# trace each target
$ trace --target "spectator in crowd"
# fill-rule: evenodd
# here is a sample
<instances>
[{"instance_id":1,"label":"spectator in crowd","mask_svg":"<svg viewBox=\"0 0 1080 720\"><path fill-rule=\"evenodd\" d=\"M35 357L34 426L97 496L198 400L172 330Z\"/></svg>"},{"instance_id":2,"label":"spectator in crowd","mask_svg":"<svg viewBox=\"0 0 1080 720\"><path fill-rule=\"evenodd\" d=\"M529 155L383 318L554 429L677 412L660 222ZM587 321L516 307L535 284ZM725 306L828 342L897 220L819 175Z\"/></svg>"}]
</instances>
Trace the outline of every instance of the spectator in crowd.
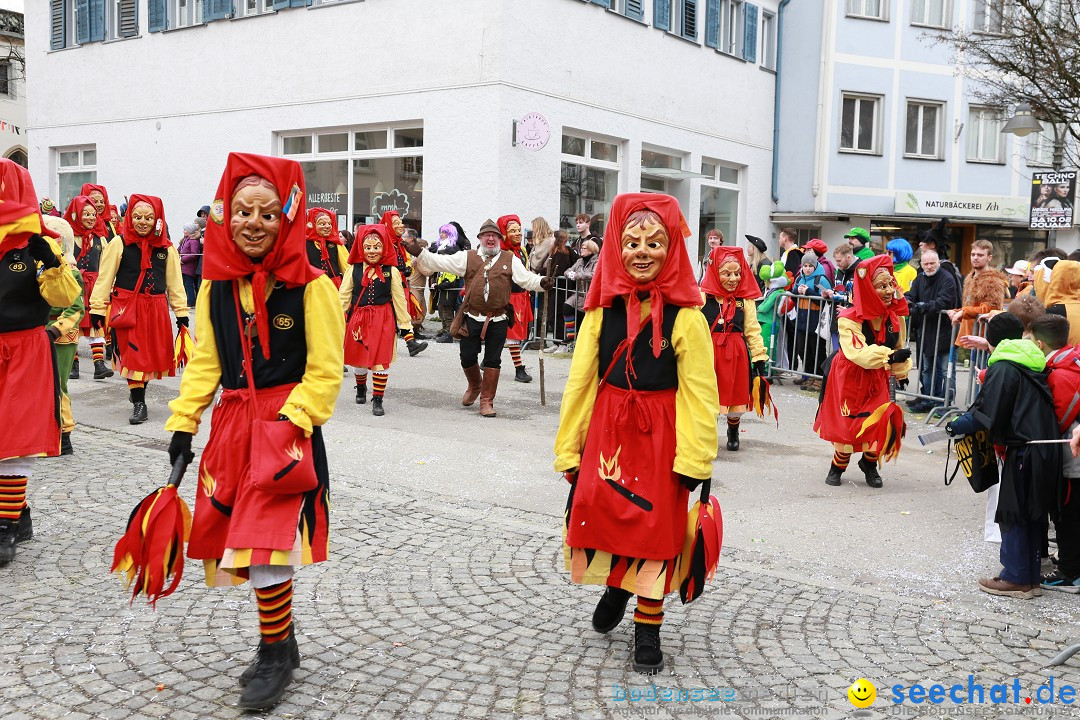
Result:
<instances>
[{"instance_id":1,"label":"spectator in crowd","mask_svg":"<svg viewBox=\"0 0 1080 720\"><path fill-rule=\"evenodd\" d=\"M945 312L959 304L959 289L951 273L941 272L939 255L933 250L924 250L921 256L921 267L923 272L915 277L906 295L911 319L911 336L916 341L917 364L920 369L920 393L935 398L942 398L946 406L951 400L945 397L948 361L952 346L951 340L952 324ZM926 412L939 403L923 398L916 398L907 403L912 412Z\"/></svg>"},{"instance_id":2,"label":"spectator in crowd","mask_svg":"<svg viewBox=\"0 0 1080 720\"><path fill-rule=\"evenodd\" d=\"M178 250L181 262L181 269L188 307L193 309L201 280L199 272L203 253L202 233L196 223L191 222L184 225L183 230L183 236Z\"/></svg>"},{"instance_id":3,"label":"spectator in crowd","mask_svg":"<svg viewBox=\"0 0 1080 720\"><path fill-rule=\"evenodd\" d=\"M579 256L582 244L587 240L592 240L596 243L598 247L602 247L602 239L595 233L591 229L592 218L588 214L582 213L575 216L575 225L578 236L571 244L571 249L575 256Z\"/></svg>"},{"instance_id":4,"label":"spectator in crowd","mask_svg":"<svg viewBox=\"0 0 1080 720\"><path fill-rule=\"evenodd\" d=\"M209 215L211 209L209 205L203 205L197 212L196 217L205 220ZM202 226L205 227L205 222Z\"/></svg>"},{"instance_id":5,"label":"spectator in crowd","mask_svg":"<svg viewBox=\"0 0 1080 720\"><path fill-rule=\"evenodd\" d=\"M828 248L824 241L818 238L815 238L802 247L802 251L812 250L817 256L825 277L831 287L834 283L837 269L832 260L828 256Z\"/></svg>"},{"instance_id":6,"label":"spectator in crowd","mask_svg":"<svg viewBox=\"0 0 1080 720\"><path fill-rule=\"evenodd\" d=\"M593 277L599 257L599 248L595 242L587 241L581 245L581 254L576 263L563 274L566 279L574 282L574 291L567 297L564 307L566 312L564 318L564 338L567 343L573 343L576 337L576 331L584 317L584 306L589 284Z\"/></svg>"},{"instance_id":7,"label":"spectator in crowd","mask_svg":"<svg viewBox=\"0 0 1080 720\"><path fill-rule=\"evenodd\" d=\"M959 326L958 337L972 334L975 319L980 315L1003 309L1008 283L1003 274L995 270L991 265L993 254L993 245L988 241L980 239L972 244L970 255L972 271L965 279L958 308L949 311L949 316L952 323Z\"/></svg>"},{"instance_id":8,"label":"spectator in crowd","mask_svg":"<svg viewBox=\"0 0 1080 720\"><path fill-rule=\"evenodd\" d=\"M808 251L802 256L801 273L795 280L795 291L800 297L796 302L795 336L794 341L795 348L792 358L792 368L798 367L798 359L802 360L803 365L804 381L794 381L806 390L817 391L821 389L820 380L808 376L821 374L821 364L825 357L824 340L816 333L822 304L820 300L809 299L815 297L819 298L829 287L816 255L813 251Z\"/></svg>"},{"instance_id":9,"label":"spectator in crowd","mask_svg":"<svg viewBox=\"0 0 1080 720\"><path fill-rule=\"evenodd\" d=\"M1070 330L1068 340L1068 345L1075 345L1080 344L1080 262L1061 260L1054 265L1044 300L1047 312L1065 317L1068 321Z\"/></svg>"},{"instance_id":10,"label":"spectator in crowd","mask_svg":"<svg viewBox=\"0 0 1080 720\"><path fill-rule=\"evenodd\" d=\"M952 273L957 281L958 287L963 288L964 279L957 268L949 259L948 237L947 230L948 218L943 218L928 230L920 232L918 239L920 258L922 252L928 249L933 249L938 253L941 271Z\"/></svg>"},{"instance_id":11,"label":"spectator in crowd","mask_svg":"<svg viewBox=\"0 0 1080 720\"><path fill-rule=\"evenodd\" d=\"M427 301L427 278L420 273L412 273L408 279L409 289L423 311L416 317L412 317L413 336L418 340L426 340L431 338L423 332L423 321L426 316L428 308ZM428 241L419 238L417 231L411 228L406 228L401 236L405 239L416 240L422 248L428 247Z\"/></svg>"},{"instance_id":12,"label":"spectator in crowd","mask_svg":"<svg viewBox=\"0 0 1080 720\"><path fill-rule=\"evenodd\" d=\"M1065 251L1059 248L1048 248L1036 252L1029 261L1032 277L1032 291L1041 301L1045 302L1047 292L1053 267L1058 261L1068 259Z\"/></svg>"},{"instance_id":13,"label":"spectator in crowd","mask_svg":"<svg viewBox=\"0 0 1080 720\"><path fill-rule=\"evenodd\" d=\"M555 285L544 296L546 304L545 309L547 316L547 327L554 337L559 340L565 340L565 325L560 325L557 321L568 296L567 282L559 279L574 265L577 258L571 254L568 244L568 234L563 230L559 230L554 233L553 249L544 264L541 274L556 279Z\"/></svg>"},{"instance_id":14,"label":"spectator in crowd","mask_svg":"<svg viewBox=\"0 0 1080 720\"><path fill-rule=\"evenodd\" d=\"M767 254L767 245L761 238L750 235L744 235L749 244L747 248L747 256L756 281L763 294L765 290L765 280L762 279L761 274L762 268L773 263Z\"/></svg>"},{"instance_id":15,"label":"spectator in crowd","mask_svg":"<svg viewBox=\"0 0 1080 720\"><path fill-rule=\"evenodd\" d=\"M342 240L346 250L351 251L355 238L353 233L348 230L341 230L340 233Z\"/></svg>"},{"instance_id":16,"label":"spectator in crowd","mask_svg":"<svg viewBox=\"0 0 1080 720\"><path fill-rule=\"evenodd\" d=\"M1076 261L1080 261L1080 248L1069 253L1065 259Z\"/></svg>"},{"instance_id":17,"label":"spectator in crowd","mask_svg":"<svg viewBox=\"0 0 1080 720\"><path fill-rule=\"evenodd\" d=\"M852 305L852 295L854 287L855 269L860 260L854 253L853 247L849 243L843 242L834 249L833 258L837 269L835 279L832 288L823 292L823 297L832 301L830 328L831 340L830 352L839 351L838 326L838 315L841 310Z\"/></svg>"},{"instance_id":18,"label":"spectator in crowd","mask_svg":"<svg viewBox=\"0 0 1080 720\"><path fill-rule=\"evenodd\" d=\"M869 231L863 228L857 227L853 227L844 237L852 246L856 256L863 260L869 259L875 255L874 250L870 247L871 237Z\"/></svg>"},{"instance_id":19,"label":"spectator in crowd","mask_svg":"<svg viewBox=\"0 0 1080 720\"><path fill-rule=\"evenodd\" d=\"M886 248L894 263L894 275L902 292L908 292L917 274L917 269L910 264L913 254L911 245L905 238L895 238L887 243Z\"/></svg>"},{"instance_id":20,"label":"spectator in crowd","mask_svg":"<svg viewBox=\"0 0 1080 720\"><path fill-rule=\"evenodd\" d=\"M797 245L798 235L796 229L788 227L781 230L779 234L779 243L781 251L781 262L783 262L785 270L794 278L801 273L802 252Z\"/></svg>"},{"instance_id":21,"label":"spectator in crowd","mask_svg":"<svg viewBox=\"0 0 1080 720\"><path fill-rule=\"evenodd\" d=\"M1014 298L1021 292L1023 287L1030 284L1030 280L1031 274L1029 270L1030 266L1028 260L1018 260L1009 268L1005 269L1009 283L1009 296Z\"/></svg>"},{"instance_id":22,"label":"spectator in crowd","mask_svg":"<svg viewBox=\"0 0 1080 720\"><path fill-rule=\"evenodd\" d=\"M706 241L707 243L704 254L699 260L699 268L698 279L699 285L703 280L710 261L711 251L715 248L723 245L724 241L724 236L722 232L716 229L710 229L706 235Z\"/></svg>"},{"instance_id":23,"label":"spectator in crowd","mask_svg":"<svg viewBox=\"0 0 1080 720\"><path fill-rule=\"evenodd\" d=\"M547 260L551 253L555 240L554 234L548 222L542 216L532 219L531 226L532 240L528 251L529 269L534 272L542 274Z\"/></svg>"}]
</instances>

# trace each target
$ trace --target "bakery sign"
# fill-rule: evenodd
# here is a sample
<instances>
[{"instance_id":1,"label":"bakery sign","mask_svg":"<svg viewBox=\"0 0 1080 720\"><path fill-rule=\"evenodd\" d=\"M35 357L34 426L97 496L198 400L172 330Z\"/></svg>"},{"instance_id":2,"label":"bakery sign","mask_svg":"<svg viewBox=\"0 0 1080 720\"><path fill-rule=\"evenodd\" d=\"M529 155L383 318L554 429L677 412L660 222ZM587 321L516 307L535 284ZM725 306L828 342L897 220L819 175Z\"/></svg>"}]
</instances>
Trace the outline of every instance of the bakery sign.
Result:
<instances>
[{"instance_id":1,"label":"bakery sign","mask_svg":"<svg viewBox=\"0 0 1080 720\"><path fill-rule=\"evenodd\" d=\"M1008 222L1027 222L1030 203L1028 198L1005 196L929 192L917 191L897 191L895 197L894 212L899 215L909 215L1000 220Z\"/></svg>"},{"instance_id":2,"label":"bakery sign","mask_svg":"<svg viewBox=\"0 0 1080 720\"><path fill-rule=\"evenodd\" d=\"M409 213L410 203L407 195L396 188L387 192L379 193L373 196L371 206L371 214L377 217L381 217L383 213L390 211L397 211L400 217L404 217Z\"/></svg>"}]
</instances>

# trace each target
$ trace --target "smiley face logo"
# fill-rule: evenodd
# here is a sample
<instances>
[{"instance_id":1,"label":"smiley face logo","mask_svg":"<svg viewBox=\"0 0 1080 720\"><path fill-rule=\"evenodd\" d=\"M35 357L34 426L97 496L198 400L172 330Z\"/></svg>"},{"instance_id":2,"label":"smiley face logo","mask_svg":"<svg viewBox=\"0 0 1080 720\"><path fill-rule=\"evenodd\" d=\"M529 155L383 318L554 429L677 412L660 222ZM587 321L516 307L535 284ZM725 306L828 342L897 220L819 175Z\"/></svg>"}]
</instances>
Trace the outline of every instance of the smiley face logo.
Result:
<instances>
[{"instance_id":1,"label":"smiley face logo","mask_svg":"<svg viewBox=\"0 0 1080 720\"><path fill-rule=\"evenodd\" d=\"M866 708L873 704L876 698L876 687L869 681L861 677L851 685L848 690L848 697L853 706L857 708Z\"/></svg>"}]
</instances>

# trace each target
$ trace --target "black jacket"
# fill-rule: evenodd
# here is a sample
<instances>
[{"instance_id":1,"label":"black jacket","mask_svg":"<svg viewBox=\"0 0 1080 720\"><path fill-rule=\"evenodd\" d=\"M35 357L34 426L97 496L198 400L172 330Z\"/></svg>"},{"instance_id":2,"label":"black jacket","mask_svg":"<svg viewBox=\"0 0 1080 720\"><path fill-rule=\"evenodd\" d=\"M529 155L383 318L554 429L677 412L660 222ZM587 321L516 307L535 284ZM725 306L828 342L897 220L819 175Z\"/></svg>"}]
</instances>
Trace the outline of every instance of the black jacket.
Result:
<instances>
[{"instance_id":1,"label":"black jacket","mask_svg":"<svg viewBox=\"0 0 1080 720\"><path fill-rule=\"evenodd\" d=\"M911 288L905 295L909 303L911 322L911 336L917 343L919 354L930 353L937 355L948 354L952 345L952 323L942 311L960 307L960 291L953 273L942 267L931 277L922 272L913 280Z\"/></svg>"},{"instance_id":2,"label":"black jacket","mask_svg":"<svg viewBox=\"0 0 1080 720\"><path fill-rule=\"evenodd\" d=\"M843 292L834 292L831 322L831 332L834 334L838 333L838 315L841 310L852 305L854 279L857 266L861 260L855 256L853 263L844 271L837 267L834 284L834 288L843 286Z\"/></svg>"}]
</instances>

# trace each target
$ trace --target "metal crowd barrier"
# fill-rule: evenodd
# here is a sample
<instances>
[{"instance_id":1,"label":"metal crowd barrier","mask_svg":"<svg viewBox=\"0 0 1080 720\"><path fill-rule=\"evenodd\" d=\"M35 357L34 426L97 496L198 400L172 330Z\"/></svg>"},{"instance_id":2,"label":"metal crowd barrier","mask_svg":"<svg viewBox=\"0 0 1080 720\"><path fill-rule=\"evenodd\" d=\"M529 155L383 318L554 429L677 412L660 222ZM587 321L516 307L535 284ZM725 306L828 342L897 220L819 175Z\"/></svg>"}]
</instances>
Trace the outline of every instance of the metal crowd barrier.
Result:
<instances>
[{"instance_id":1,"label":"metal crowd barrier","mask_svg":"<svg viewBox=\"0 0 1080 720\"><path fill-rule=\"evenodd\" d=\"M533 311L534 316L528 337L524 345L525 349L538 349L543 346L553 345L567 350L572 346L573 338L568 338L568 330L576 337L577 328L583 316L580 312L574 314L572 323L568 329L567 323L570 319L570 308L564 303L578 293L583 297L587 294L591 280L571 280L563 276L554 278L554 286L546 292L547 305L545 305L545 293L532 293ZM549 315L545 332L543 322L543 314L554 303L554 316Z\"/></svg>"}]
</instances>

